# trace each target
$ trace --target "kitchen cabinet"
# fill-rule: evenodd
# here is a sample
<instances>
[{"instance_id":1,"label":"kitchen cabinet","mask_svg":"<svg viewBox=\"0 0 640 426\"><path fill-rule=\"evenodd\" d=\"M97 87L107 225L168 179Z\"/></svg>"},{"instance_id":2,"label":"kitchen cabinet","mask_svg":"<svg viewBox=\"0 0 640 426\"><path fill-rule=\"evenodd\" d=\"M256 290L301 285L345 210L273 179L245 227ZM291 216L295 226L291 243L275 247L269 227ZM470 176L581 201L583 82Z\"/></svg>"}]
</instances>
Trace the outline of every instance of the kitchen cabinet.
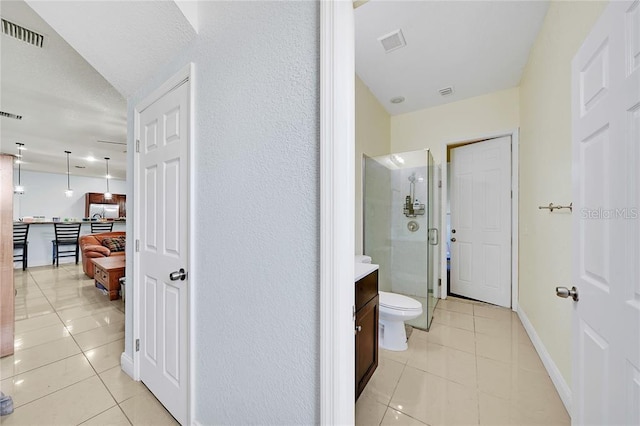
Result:
<instances>
[{"instance_id":1,"label":"kitchen cabinet","mask_svg":"<svg viewBox=\"0 0 640 426\"><path fill-rule=\"evenodd\" d=\"M356 318L355 323L355 390L356 400L362 392L376 369L378 364L378 330L379 308L378 283L378 271L376 270L356 281L355 286L355 314Z\"/></svg>"},{"instance_id":2,"label":"kitchen cabinet","mask_svg":"<svg viewBox=\"0 0 640 426\"><path fill-rule=\"evenodd\" d=\"M109 200L104 199L104 193L85 193L85 217L90 217L90 204L117 204L119 207L119 217L122 218L126 217L126 194L112 194L112 198Z\"/></svg>"}]
</instances>

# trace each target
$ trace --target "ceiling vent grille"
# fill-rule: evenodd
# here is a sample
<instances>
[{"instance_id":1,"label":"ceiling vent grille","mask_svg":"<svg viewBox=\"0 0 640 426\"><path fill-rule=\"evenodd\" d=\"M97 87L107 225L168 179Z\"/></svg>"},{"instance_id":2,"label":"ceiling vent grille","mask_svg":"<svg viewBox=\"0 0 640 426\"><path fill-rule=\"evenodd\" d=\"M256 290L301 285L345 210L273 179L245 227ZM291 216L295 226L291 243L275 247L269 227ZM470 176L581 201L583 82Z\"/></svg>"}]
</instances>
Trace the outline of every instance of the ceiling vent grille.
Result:
<instances>
[{"instance_id":1,"label":"ceiling vent grille","mask_svg":"<svg viewBox=\"0 0 640 426\"><path fill-rule=\"evenodd\" d=\"M102 140L98 140L95 142L105 144L122 145L127 145L127 142L113 141Z\"/></svg>"},{"instance_id":2,"label":"ceiling vent grille","mask_svg":"<svg viewBox=\"0 0 640 426\"><path fill-rule=\"evenodd\" d=\"M13 119L22 120L23 116L5 112L4 111L0 111L0 117L12 118Z\"/></svg>"},{"instance_id":3,"label":"ceiling vent grille","mask_svg":"<svg viewBox=\"0 0 640 426\"><path fill-rule=\"evenodd\" d=\"M406 42L402 32L403 31L398 29L377 39L382 45L386 53L399 49L406 46Z\"/></svg>"},{"instance_id":4,"label":"ceiling vent grille","mask_svg":"<svg viewBox=\"0 0 640 426\"><path fill-rule=\"evenodd\" d=\"M4 34L32 45L42 48L43 46L44 36L28 29L6 20L2 17L1 22L2 30L3 34Z\"/></svg>"},{"instance_id":5,"label":"ceiling vent grille","mask_svg":"<svg viewBox=\"0 0 640 426\"><path fill-rule=\"evenodd\" d=\"M454 92L454 90L452 86L448 87L446 87L438 90L441 96L448 96L453 94Z\"/></svg>"}]
</instances>

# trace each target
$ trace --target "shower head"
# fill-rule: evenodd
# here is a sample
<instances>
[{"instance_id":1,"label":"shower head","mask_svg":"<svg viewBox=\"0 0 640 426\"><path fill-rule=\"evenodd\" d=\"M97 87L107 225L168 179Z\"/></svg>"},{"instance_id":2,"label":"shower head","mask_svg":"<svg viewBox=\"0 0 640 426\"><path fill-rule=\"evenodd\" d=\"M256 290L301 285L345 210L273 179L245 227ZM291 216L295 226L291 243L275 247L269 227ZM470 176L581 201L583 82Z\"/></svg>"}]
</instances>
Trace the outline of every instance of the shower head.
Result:
<instances>
[{"instance_id":1,"label":"shower head","mask_svg":"<svg viewBox=\"0 0 640 426\"><path fill-rule=\"evenodd\" d=\"M412 175L408 177L408 180L412 183L414 183L416 179L415 174L412 174Z\"/></svg>"}]
</instances>

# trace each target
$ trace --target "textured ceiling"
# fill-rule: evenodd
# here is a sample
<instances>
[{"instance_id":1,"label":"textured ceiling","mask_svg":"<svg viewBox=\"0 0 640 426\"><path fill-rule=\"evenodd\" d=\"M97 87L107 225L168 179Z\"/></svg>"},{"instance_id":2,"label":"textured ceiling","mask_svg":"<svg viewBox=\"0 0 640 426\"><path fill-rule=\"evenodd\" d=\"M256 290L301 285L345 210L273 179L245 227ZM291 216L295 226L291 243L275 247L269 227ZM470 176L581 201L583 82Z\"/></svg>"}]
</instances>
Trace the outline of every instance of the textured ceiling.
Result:
<instances>
[{"instance_id":1,"label":"textured ceiling","mask_svg":"<svg viewBox=\"0 0 640 426\"><path fill-rule=\"evenodd\" d=\"M162 66L179 53L196 35L196 31L176 1L56 1L27 0L28 4L123 95L129 97Z\"/></svg>"},{"instance_id":2,"label":"textured ceiling","mask_svg":"<svg viewBox=\"0 0 640 426\"><path fill-rule=\"evenodd\" d=\"M15 142L25 143L23 170L66 173L65 149L71 151L71 175L104 177L106 170L104 157L110 157L110 174L115 178L126 179L126 142L127 136L126 97L161 66L170 60L182 46L195 36L193 25L197 10L186 8L191 20L185 18L182 7L172 1L148 2L110 2L0 1L0 14L3 18L45 35L45 41L42 49L0 34L0 110L22 115L21 121L0 117L0 152L17 153ZM89 156L97 158L96 162L86 161Z\"/></svg>"},{"instance_id":3,"label":"textured ceiling","mask_svg":"<svg viewBox=\"0 0 640 426\"><path fill-rule=\"evenodd\" d=\"M110 172L115 178L126 178L126 145L100 144L97 140L126 143L126 100L110 84L73 49L23 1L2 1L0 15L8 20L45 35L44 48L39 48L4 35L0 35L1 60L0 91L0 110L22 115L21 121L0 117L0 148L2 152L16 154L16 141L26 144L22 169L58 173L66 173L66 161L65 150L71 151L72 174L104 177L106 170L104 156L111 157ZM84 160L90 155L101 160L93 163ZM87 168L77 170L76 165Z\"/></svg>"},{"instance_id":4,"label":"textured ceiling","mask_svg":"<svg viewBox=\"0 0 640 426\"><path fill-rule=\"evenodd\" d=\"M548 1L390 1L372 0L355 9L356 72L390 114L396 115L518 86L532 46L541 26L548 7ZM386 54L378 38L398 29L402 29L407 46ZM440 95L437 90L454 85L454 94L446 97ZM389 100L400 95L406 99L402 104L392 104Z\"/></svg>"}]
</instances>

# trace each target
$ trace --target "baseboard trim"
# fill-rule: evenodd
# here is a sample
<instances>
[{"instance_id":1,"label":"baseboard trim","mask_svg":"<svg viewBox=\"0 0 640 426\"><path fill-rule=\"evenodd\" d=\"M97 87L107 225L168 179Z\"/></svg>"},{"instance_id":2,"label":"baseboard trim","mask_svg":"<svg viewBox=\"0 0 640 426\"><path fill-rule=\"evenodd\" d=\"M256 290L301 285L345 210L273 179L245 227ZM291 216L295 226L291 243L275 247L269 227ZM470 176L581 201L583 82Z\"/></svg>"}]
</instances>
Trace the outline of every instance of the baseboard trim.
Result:
<instances>
[{"instance_id":1,"label":"baseboard trim","mask_svg":"<svg viewBox=\"0 0 640 426\"><path fill-rule=\"evenodd\" d=\"M572 404L572 392L570 387L567 383L539 337L521 306L518 306L517 313L538 354L540 357L566 409L570 416L572 412L571 408Z\"/></svg>"},{"instance_id":2,"label":"baseboard trim","mask_svg":"<svg viewBox=\"0 0 640 426\"><path fill-rule=\"evenodd\" d=\"M133 379L134 375L134 365L133 360L130 356L125 353L127 352L123 352L121 356L121 369L128 375Z\"/></svg>"}]
</instances>

